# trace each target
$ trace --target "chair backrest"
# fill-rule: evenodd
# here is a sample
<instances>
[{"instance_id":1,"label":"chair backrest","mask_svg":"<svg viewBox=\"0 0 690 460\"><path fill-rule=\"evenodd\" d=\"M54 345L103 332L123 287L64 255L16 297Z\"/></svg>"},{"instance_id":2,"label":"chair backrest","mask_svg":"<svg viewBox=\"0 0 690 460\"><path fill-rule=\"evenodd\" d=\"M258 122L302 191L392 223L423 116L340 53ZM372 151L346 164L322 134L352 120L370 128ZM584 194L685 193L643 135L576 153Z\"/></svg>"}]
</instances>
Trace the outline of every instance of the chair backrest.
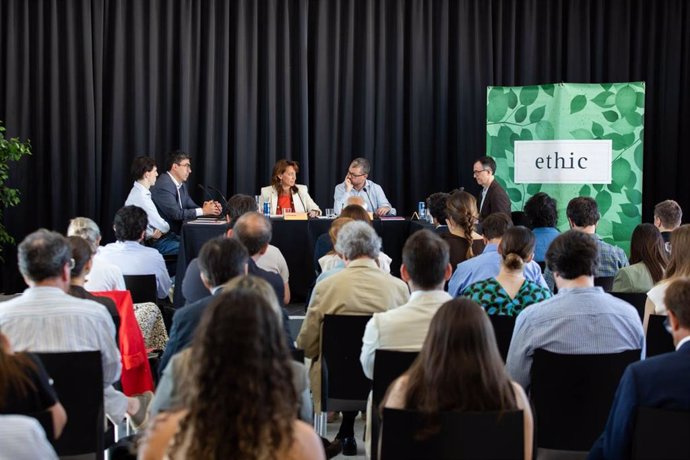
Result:
<instances>
[{"instance_id":1,"label":"chair backrest","mask_svg":"<svg viewBox=\"0 0 690 460\"><path fill-rule=\"evenodd\" d=\"M372 385L372 402L371 425L371 459L376 460L378 457L378 443L380 426L379 411L379 407L390 384L400 376L407 371L419 354L419 352L409 352L377 349L375 352L374 371L374 377Z\"/></svg>"},{"instance_id":2,"label":"chair backrest","mask_svg":"<svg viewBox=\"0 0 690 460\"><path fill-rule=\"evenodd\" d=\"M632 459L690 459L690 443L687 438L690 428L690 411L674 411L662 409L645 407L638 407L634 432L632 439Z\"/></svg>"},{"instance_id":3,"label":"chair backrest","mask_svg":"<svg viewBox=\"0 0 690 460\"><path fill-rule=\"evenodd\" d=\"M354 411L366 409L366 402L372 383L364 375L359 358L361 353L362 339L365 327L371 316L367 315L325 315L322 327L321 359L322 385L321 394L323 411Z\"/></svg>"},{"instance_id":4,"label":"chair backrest","mask_svg":"<svg viewBox=\"0 0 690 460\"><path fill-rule=\"evenodd\" d=\"M46 353L36 353L40 358L53 381L53 386L68 415L68 421L59 439L52 442L59 456L77 455L95 453L97 458L102 458L104 449L104 431L103 384L101 351L85 351L83 352Z\"/></svg>"},{"instance_id":5,"label":"chair backrest","mask_svg":"<svg viewBox=\"0 0 690 460\"><path fill-rule=\"evenodd\" d=\"M155 274L149 274L145 275L125 275L124 278L126 288L130 291L133 303L140 303L151 302L156 303L157 299L157 287Z\"/></svg>"},{"instance_id":6,"label":"chair backrest","mask_svg":"<svg viewBox=\"0 0 690 460\"><path fill-rule=\"evenodd\" d=\"M603 277L595 277L594 280L594 285L602 287L604 291L609 292L611 291L613 285L613 281L614 277L612 276L607 276Z\"/></svg>"},{"instance_id":7,"label":"chair backrest","mask_svg":"<svg viewBox=\"0 0 690 460\"><path fill-rule=\"evenodd\" d=\"M667 331L664 323L668 316L662 315L650 315L646 335L646 356L650 357L661 354L675 351L672 335Z\"/></svg>"},{"instance_id":8,"label":"chair backrest","mask_svg":"<svg viewBox=\"0 0 690 460\"><path fill-rule=\"evenodd\" d=\"M640 360L640 350L630 350L613 354L567 355L554 353L538 348L534 353L531 374L530 398L535 409L537 444L540 448L576 451L588 451L604 429L614 395L624 370L631 363Z\"/></svg>"},{"instance_id":9,"label":"chair backrest","mask_svg":"<svg viewBox=\"0 0 690 460\"><path fill-rule=\"evenodd\" d=\"M436 460L455 459L524 459L524 431L522 411L493 412L444 412L439 414L440 430L425 439L420 439L418 433L427 426L426 417L418 412L392 409L384 409L383 413L380 455L380 460L432 459Z\"/></svg>"},{"instance_id":10,"label":"chair backrest","mask_svg":"<svg viewBox=\"0 0 690 460\"><path fill-rule=\"evenodd\" d=\"M630 304L635 307L640 317L641 321L644 317L644 313L647 297L647 293L624 293L610 292L610 294Z\"/></svg>"},{"instance_id":11,"label":"chair backrest","mask_svg":"<svg viewBox=\"0 0 690 460\"><path fill-rule=\"evenodd\" d=\"M498 315L490 315L489 317L493 327L495 336L499 351L505 363L506 362L509 348L515 326L516 316Z\"/></svg>"}]
</instances>

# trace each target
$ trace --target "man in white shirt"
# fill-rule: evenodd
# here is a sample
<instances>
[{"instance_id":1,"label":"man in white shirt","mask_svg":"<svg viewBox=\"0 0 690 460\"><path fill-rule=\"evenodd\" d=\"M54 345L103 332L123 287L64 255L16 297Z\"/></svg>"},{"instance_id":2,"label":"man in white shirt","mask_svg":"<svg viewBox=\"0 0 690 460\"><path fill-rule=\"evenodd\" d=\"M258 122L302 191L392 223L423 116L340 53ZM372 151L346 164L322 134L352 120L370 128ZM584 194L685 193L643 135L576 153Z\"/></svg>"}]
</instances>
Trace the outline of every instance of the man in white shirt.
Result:
<instances>
[{"instance_id":1,"label":"man in white shirt","mask_svg":"<svg viewBox=\"0 0 690 460\"><path fill-rule=\"evenodd\" d=\"M155 205L152 200L150 189L155 183L158 176L157 168L153 159L145 156L138 156L133 161L131 168L131 173L134 180L133 186L125 202L125 206L133 205L142 208L146 213L148 217L148 224L146 230L146 241L149 246L154 248L159 251L162 255L173 255L178 253L179 249L179 236L170 231L170 226L160 215Z\"/></svg>"},{"instance_id":2,"label":"man in white shirt","mask_svg":"<svg viewBox=\"0 0 690 460\"><path fill-rule=\"evenodd\" d=\"M156 274L157 294L159 298L164 298L168 295L172 282L161 254L153 248L149 248L141 244L145 235L148 219L145 211L137 206L126 206L117 211L114 221L114 229L117 242L109 244L102 248L102 254L109 262L119 266L124 275L137 275Z\"/></svg>"},{"instance_id":3,"label":"man in white shirt","mask_svg":"<svg viewBox=\"0 0 690 460\"><path fill-rule=\"evenodd\" d=\"M121 268L107 261L102 255L100 246L101 234L99 227L93 220L85 217L77 217L71 220L67 232L67 236L78 236L86 240L91 246L95 253L93 259L92 267L86 279L84 287L87 291L96 292L118 290L127 290Z\"/></svg>"},{"instance_id":4,"label":"man in white shirt","mask_svg":"<svg viewBox=\"0 0 690 460\"><path fill-rule=\"evenodd\" d=\"M146 408L150 402L153 393L149 392L133 397L128 397L113 388L112 384L120 379L121 357L115 341L115 328L112 320L104 306L93 301L74 297L67 294L70 284L70 271L74 261L71 257L71 247L67 239L58 233L42 229L27 236L18 248L18 266L24 280L29 286L22 295L0 304L0 328L16 349L33 352L100 351L103 369L104 403L105 413L117 424L129 413L135 428L145 421Z\"/></svg>"}]
</instances>

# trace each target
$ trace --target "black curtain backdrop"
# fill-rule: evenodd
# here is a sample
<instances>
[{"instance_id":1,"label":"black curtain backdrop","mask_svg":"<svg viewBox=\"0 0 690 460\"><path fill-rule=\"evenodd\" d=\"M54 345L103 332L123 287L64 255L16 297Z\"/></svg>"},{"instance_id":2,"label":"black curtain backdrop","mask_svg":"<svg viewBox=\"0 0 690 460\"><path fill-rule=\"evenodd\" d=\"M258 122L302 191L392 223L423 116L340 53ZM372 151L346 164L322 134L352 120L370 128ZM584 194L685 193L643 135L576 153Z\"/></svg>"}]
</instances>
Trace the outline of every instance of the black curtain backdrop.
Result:
<instances>
[{"instance_id":1,"label":"black curtain backdrop","mask_svg":"<svg viewBox=\"0 0 690 460\"><path fill-rule=\"evenodd\" d=\"M268 182L273 163L284 156L301 162L298 181L307 185L322 209L332 205L333 187L343 179L349 160L363 155L374 163L370 178L381 184L400 213L409 214L428 193L462 186L477 190L471 175L472 160L484 152L487 85L526 85L553 82L647 82L643 216L650 220L654 203L673 197L689 210L690 191L685 178L690 161L682 146L689 127L690 9L686 0L255 0L90 0L50 1L0 0L0 119L5 121L9 135L31 139L34 154L13 167L10 183L22 190L22 204L6 213L5 223L18 240L40 226L65 231L70 217L86 215L99 222L107 241L114 212L122 205L130 187L129 165L135 155L154 155L162 172L166 151L179 147L194 155L190 189L199 202L204 198L196 183L210 184L230 193L254 194ZM13 248L6 248L2 280L5 291L21 290Z\"/></svg>"}]
</instances>

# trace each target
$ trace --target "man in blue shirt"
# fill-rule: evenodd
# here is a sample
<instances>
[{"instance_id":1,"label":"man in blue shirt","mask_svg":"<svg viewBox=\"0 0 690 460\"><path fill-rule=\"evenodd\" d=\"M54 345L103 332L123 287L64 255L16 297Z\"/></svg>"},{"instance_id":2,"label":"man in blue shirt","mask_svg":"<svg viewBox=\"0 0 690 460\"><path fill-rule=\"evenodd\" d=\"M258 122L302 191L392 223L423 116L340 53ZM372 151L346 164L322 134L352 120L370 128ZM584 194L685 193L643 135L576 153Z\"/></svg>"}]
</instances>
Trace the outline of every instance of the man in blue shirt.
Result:
<instances>
[{"instance_id":1,"label":"man in blue shirt","mask_svg":"<svg viewBox=\"0 0 690 460\"><path fill-rule=\"evenodd\" d=\"M494 277L499 274L501 263L501 256L498 252L498 247L505 231L513 225L509 216L503 213L496 213L488 216L482 223L484 240L486 245L482 254L461 262L457 267L448 284L448 293L454 297L461 295L464 290L473 283ZM547 287L538 264L532 260L524 265L524 277L545 287Z\"/></svg>"},{"instance_id":2,"label":"man in blue shirt","mask_svg":"<svg viewBox=\"0 0 690 460\"><path fill-rule=\"evenodd\" d=\"M391 205L381 187L372 181L368 180L368 175L370 171L370 162L364 158L356 158L351 163L344 181L335 187L334 196L334 210L337 215L347 204L348 198L355 196L361 197L364 201L366 209L370 212L373 212L380 216L392 215L396 215L396 210Z\"/></svg>"}]
</instances>

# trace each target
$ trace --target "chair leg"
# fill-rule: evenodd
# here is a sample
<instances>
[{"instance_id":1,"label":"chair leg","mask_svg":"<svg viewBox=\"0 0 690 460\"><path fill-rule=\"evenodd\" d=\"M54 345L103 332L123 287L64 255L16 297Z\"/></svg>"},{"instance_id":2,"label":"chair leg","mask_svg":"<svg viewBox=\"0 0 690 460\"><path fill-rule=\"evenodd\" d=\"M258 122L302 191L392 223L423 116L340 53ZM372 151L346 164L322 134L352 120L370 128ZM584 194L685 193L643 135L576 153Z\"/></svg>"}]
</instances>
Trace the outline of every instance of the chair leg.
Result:
<instances>
[{"instance_id":1,"label":"chair leg","mask_svg":"<svg viewBox=\"0 0 690 460\"><path fill-rule=\"evenodd\" d=\"M315 414L314 421L314 427L315 431L318 435L322 437L326 437L327 433L327 412L320 412Z\"/></svg>"}]
</instances>

